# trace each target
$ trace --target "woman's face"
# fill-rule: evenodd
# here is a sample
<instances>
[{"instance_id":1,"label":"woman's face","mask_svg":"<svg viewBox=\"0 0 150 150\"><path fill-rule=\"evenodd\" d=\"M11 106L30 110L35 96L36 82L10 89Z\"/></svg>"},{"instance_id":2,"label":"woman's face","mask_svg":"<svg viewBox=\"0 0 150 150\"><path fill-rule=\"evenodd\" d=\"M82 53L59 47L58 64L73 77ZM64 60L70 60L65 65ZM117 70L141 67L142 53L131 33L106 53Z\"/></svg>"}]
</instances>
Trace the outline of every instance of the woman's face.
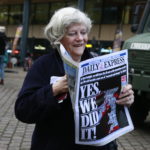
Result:
<instances>
[{"instance_id":1,"label":"woman's face","mask_svg":"<svg viewBox=\"0 0 150 150\"><path fill-rule=\"evenodd\" d=\"M79 62L81 59L81 57L85 49L85 46L88 40L88 35L86 26L82 24L73 24L68 27L66 32L64 36L60 41L61 43L65 48L66 49L73 59L74 60Z\"/></svg>"}]
</instances>

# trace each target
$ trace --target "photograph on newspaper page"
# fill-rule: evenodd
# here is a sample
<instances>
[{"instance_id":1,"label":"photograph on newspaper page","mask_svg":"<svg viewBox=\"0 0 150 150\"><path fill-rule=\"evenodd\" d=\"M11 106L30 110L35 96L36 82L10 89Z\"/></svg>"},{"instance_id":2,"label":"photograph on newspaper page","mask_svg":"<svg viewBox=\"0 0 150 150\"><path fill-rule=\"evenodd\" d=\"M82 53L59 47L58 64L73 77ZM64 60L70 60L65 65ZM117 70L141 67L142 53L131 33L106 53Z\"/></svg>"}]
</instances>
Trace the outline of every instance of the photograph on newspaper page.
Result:
<instances>
[{"instance_id":1,"label":"photograph on newspaper page","mask_svg":"<svg viewBox=\"0 0 150 150\"><path fill-rule=\"evenodd\" d=\"M90 145L97 146L102 146L112 141L122 135L126 134L134 129L132 121L127 107L118 105L117 106L116 101L121 91L122 87L126 85L128 81L128 54L126 49L121 51L97 57L80 62L79 64L77 80L76 95L74 112L75 118L75 134L76 144Z\"/></svg>"}]
</instances>

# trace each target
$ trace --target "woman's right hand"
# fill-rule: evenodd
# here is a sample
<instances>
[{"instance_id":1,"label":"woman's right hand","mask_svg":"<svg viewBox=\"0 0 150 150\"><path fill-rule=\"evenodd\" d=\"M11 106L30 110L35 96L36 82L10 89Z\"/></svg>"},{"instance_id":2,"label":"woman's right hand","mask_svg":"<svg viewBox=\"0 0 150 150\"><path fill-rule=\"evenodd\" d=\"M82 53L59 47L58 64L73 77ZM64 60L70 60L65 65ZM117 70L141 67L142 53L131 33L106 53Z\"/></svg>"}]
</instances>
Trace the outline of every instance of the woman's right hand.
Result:
<instances>
[{"instance_id":1,"label":"woman's right hand","mask_svg":"<svg viewBox=\"0 0 150 150\"><path fill-rule=\"evenodd\" d=\"M68 92L68 87L67 76L65 75L63 76L57 81L52 85L53 93L54 96L56 96L60 94Z\"/></svg>"}]
</instances>

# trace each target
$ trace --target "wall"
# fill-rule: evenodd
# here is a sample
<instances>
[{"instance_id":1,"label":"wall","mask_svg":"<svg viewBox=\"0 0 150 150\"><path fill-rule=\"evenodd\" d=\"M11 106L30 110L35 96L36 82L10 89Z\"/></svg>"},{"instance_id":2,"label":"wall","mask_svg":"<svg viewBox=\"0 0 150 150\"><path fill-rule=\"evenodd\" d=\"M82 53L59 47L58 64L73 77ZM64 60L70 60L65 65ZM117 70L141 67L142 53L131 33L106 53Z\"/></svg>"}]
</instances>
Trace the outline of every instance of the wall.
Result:
<instances>
[{"instance_id":1,"label":"wall","mask_svg":"<svg viewBox=\"0 0 150 150\"><path fill-rule=\"evenodd\" d=\"M110 24L108 25L104 25L98 26L100 25L94 25L89 36L89 37L91 40L94 35L97 40L108 41L113 41L114 39L116 28L117 25L113 25L115 24L111 25ZM122 30L123 34L123 40L125 40L132 36L133 36L133 34L130 30L130 25L123 25L123 32Z\"/></svg>"},{"instance_id":2,"label":"wall","mask_svg":"<svg viewBox=\"0 0 150 150\"><path fill-rule=\"evenodd\" d=\"M116 28L117 25L112 25L108 24L110 25L100 25L102 26L97 25L93 25L91 32L89 35L89 39L91 40L94 36L96 40L109 41L113 41L114 39L115 32ZM44 38L43 31L44 33L44 27L46 26L42 25L31 25L29 29L29 37L42 38ZM123 40L125 40L134 35L130 30L130 25L123 25ZM16 30L17 26L12 26L12 25L10 26L6 26L6 32L7 36L13 38L15 35Z\"/></svg>"}]
</instances>

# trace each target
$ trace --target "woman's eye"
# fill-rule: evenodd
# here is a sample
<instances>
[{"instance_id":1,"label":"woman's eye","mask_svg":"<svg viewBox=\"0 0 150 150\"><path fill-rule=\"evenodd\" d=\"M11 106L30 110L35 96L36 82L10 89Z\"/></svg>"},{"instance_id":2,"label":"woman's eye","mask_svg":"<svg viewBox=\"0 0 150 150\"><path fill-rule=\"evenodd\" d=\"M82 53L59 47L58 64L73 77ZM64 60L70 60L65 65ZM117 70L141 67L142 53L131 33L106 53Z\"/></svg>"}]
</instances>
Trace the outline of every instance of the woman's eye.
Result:
<instances>
[{"instance_id":1,"label":"woman's eye","mask_svg":"<svg viewBox=\"0 0 150 150\"><path fill-rule=\"evenodd\" d=\"M70 36L73 36L77 34L75 32L71 32L67 34Z\"/></svg>"},{"instance_id":2,"label":"woman's eye","mask_svg":"<svg viewBox=\"0 0 150 150\"><path fill-rule=\"evenodd\" d=\"M88 32L84 31L80 33L83 35L88 34L86 33Z\"/></svg>"},{"instance_id":3,"label":"woman's eye","mask_svg":"<svg viewBox=\"0 0 150 150\"><path fill-rule=\"evenodd\" d=\"M79 33L77 32L68 32L68 34L66 35L71 36L75 36L79 34L82 35L86 35L87 33L87 31L80 31Z\"/></svg>"}]
</instances>

